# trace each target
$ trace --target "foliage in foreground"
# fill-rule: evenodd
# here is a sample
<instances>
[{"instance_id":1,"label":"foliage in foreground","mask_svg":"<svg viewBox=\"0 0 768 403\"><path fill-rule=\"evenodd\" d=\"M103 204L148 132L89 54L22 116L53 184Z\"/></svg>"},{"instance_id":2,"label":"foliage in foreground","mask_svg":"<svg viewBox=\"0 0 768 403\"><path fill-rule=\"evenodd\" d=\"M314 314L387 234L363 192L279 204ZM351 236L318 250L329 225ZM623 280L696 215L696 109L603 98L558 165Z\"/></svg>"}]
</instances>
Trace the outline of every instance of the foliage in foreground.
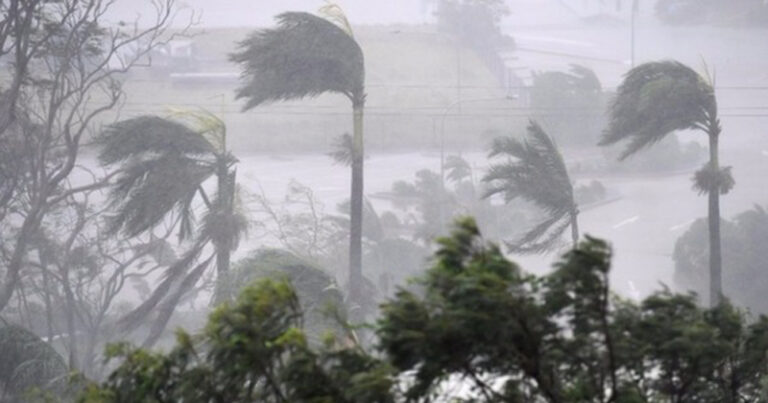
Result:
<instances>
[{"instance_id":1,"label":"foliage in foreground","mask_svg":"<svg viewBox=\"0 0 768 403\"><path fill-rule=\"evenodd\" d=\"M335 318L346 317L344 298L334 279L318 266L285 250L264 248L254 251L246 258L235 263L233 270L217 280L217 294L224 300L235 301L238 295L250 284L261 279L285 280L291 284L299 300L302 313L302 329L311 345L321 344L322 338L330 334L341 333L343 329Z\"/></svg>"},{"instance_id":2,"label":"foliage in foreground","mask_svg":"<svg viewBox=\"0 0 768 403\"><path fill-rule=\"evenodd\" d=\"M379 338L378 352L371 354L345 340L327 343L321 349L310 348L300 328L301 314L297 296L289 284L267 280L245 290L234 304L224 304L213 313L204 332L194 337L179 331L177 347L165 355L121 345L113 348L110 355L123 361L104 384L91 386L81 401L137 402L203 401L326 402L412 402L441 400L484 402L765 402L763 389L768 349L768 317L751 320L725 303L714 309L699 309L693 295L675 295L666 290L650 296L638 304L618 298L610 292L609 277L611 250L605 242L589 237L562 258L551 273L542 277L527 274L505 257L497 246L484 242L472 219L461 220L451 236L441 239L431 268L418 283L422 288L418 293L402 290L382 307L382 316L374 326Z\"/></svg>"}]
</instances>

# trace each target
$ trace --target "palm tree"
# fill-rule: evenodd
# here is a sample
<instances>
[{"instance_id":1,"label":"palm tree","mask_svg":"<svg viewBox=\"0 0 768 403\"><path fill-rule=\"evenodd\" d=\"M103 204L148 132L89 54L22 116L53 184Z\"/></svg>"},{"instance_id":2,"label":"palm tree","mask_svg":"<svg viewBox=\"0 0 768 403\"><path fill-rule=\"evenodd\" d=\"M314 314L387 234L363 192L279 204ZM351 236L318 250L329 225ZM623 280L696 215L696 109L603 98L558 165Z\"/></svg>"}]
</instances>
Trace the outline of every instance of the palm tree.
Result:
<instances>
[{"instance_id":1,"label":"palm tree","mask_svg":"<svg viewBox=\"0 0 768 403\"><path fill-rule=\"evenodd\" d=\"M237 92L237 97L246 99L244 111L269 102L317 96L327 92L342 94L350 100L353 108L353 126L351 166L352 171L349 264L349 282L350 300L356 302L362 289L362 252L361 248L363 197L363 114L365 102L364 80L365 74L363 52L353 36L349 23L337 6L330 5L321 9L332 21L308 13L290 12L277 16L278 27L256 31L240 43L239 51L231 56L232 60L243 66L242 85Z\"/></svg>"},{"instance_id":2,"label":"palm tree","mask_svg":"<svg viewBox=\"0 0 768 403\"><path fill-rule=\"evenodd\" d=\"M138 323L162 301L159 319L154 326L150 341L159 335L183 294L193 287L215 256L218 276L226 275L230 265L230 256L247 228L247 221L238 206L235 165L238 160L226 149L226 127L220 119L207 112L177 112L170 118L142 116L118 122L109 126L97 141L101 148L99 158L101 165L120 165L120 171L110 193L111 208L115 213L109 218L111 231L131 237L152 231L158 224L167 223L178 227L179 241L194 237L193 245L186 254L169 267L168 274L149 299L137 308L122 321L123 328L129 328ZM206 208L200 228L195 231L195 200L200 200ZM210 197L204 189L204 183L215 177L217 186L214 196ZM214 256L199 259L203 250L208 243L213 244ZM180 285L166 298L174 283ZM196 261L197 265L192 271L188 270Z\"/></svg>"},{"instance_id":3,"label":"palm tree","mask_svg":"<svg viewBox=\"0 0 768 403\"><path fill-rule=\"evenodd\" d=\"M576 246L579 238L578 221L578 209L574 196L574 190L563 159L556 145L538 123L532 120L527 129L528 137L522 141L511 137L496 138L492 145L489 157L504 156L508 158L507 162L492 165L482 180L489 184L484 197L501 194L507 202L520 198L533 203L547 214L547 218L530 230L514 243L507 243L511 251L521 253L541 253L552 249L557 244L565 230L570 226L573 245Z\"/></svg>"},{"instance_id":4,"label":"palm tree","mask_svg":"<svg viewBox=\"0 0 768 403\"><path fill-rule=\"evenodd\" d=\"M728 193L734 184L729 167L720 169L718 143L721 130L713 82L709 76L703 77L684 64L674 61L649 62L636 67L627 73L610 107L610 118L608 126L599 145L606 146L625 140L630 141L619 159L625 158L659 141L670 133L677 130L697 129L706 133L709 139L710 160L694 176L694 186L701 194L708 193L709 260L710 268L710 305L715 306L720 303L722 291L719 195Z\"/></svg>"}]
</instances>

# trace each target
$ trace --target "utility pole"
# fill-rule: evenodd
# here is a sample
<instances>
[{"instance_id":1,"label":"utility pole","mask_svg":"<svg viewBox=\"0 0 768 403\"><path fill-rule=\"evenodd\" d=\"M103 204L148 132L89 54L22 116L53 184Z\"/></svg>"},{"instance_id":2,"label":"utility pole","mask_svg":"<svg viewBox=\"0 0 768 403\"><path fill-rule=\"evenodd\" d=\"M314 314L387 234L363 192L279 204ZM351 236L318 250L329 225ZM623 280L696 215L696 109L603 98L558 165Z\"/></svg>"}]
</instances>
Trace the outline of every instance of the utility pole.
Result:
<instances>
[{"instance_id":1,"label":"utility pole","mask_svg":"<svg viewBox=\"0 0 768 403\"><path fill-rule=\"evenodd\" d=\"M631 9L631 68L635 68L635 64L636 56L635 58L636 36L636 22L637 14L639 10L639 0L633 0L633 3Z\"/></svg>"}]
</instances>

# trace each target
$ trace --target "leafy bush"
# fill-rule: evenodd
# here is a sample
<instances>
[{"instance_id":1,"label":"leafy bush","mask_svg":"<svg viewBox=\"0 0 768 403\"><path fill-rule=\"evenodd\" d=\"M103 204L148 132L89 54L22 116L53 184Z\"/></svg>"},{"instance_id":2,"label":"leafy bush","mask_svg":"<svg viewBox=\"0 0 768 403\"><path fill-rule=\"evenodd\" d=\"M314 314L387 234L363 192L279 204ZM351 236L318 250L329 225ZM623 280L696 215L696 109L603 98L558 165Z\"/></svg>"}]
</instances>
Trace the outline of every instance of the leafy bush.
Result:
<instances>
[{"instance_id":1,"label":"leafy bush","mask_svg":"<svg viewBox=\"0 0 768 403\"><path fill-rule=\"evenodd\" d=\"M299 258L287 251L275 249L261 249L254 252L247 258L237 261L231 271L217 282L217 297L223 301L233 301L249 285L259 280L267 279L284 280L290 283L298 296L304 314L303 323L303 328L311 342L318 343L327 333L340 331L339 326L333 315L339 315L343 318L345 312L344 298L339 288L332 277L321 269L310 263Z\"/></svg>"},{"instance_id":2,"label":"leafy bush","mask_svg":"<svg viewBox=\"0 0 768 403\"><path fill-rule=\"evenodd\" d=\"M91 385L81 399L85 402L174 402L178 401L275 402L397 402L456 401L489 402L762 402L768 362L768 317L749 318L725 302L715 309L699 309L694 296L659 292L636 304L612 295L609 282L611 250L607 243L590 237L564 256L550 274L540 277L528 274L505 258L498 246L484 242L472 219L461 219L450 237L441 238L431 269L419 281L420 293L403 290L382 306L382 318L372 326L379 336L378 354L367 352L354 343L354 338L330 339L321 347L310 347L301 328L300 299L287 282L264 280L243 291L234 304L223 304L214 311L203 333L194 337L179 331L177 346L167 354L154 353L124 345L112 346L110 355L123 361L102 385Z\"/></svg>"},{"instance_id":3,"label":"leafy bush","mask_svg":"<svg viewBox=\"0 0 768 403\"><path fill-rule=\"evenodd\" d=\"M386 365L354 348L335 348L332 340L328 340L326 346L317 350L311 349L301 328L302 316L298 295L288 282L263 279L251 287L245 288L234 303L226 302L216 308L202 334L194 337L180 330L177 335L177 346L166 354L150 352L123 344L111 346L107 355L122 358L122 362L102 386L90 385L81 398L82 402L324 402L387 402L391 383Z\"/></svg>"}]
</instances>

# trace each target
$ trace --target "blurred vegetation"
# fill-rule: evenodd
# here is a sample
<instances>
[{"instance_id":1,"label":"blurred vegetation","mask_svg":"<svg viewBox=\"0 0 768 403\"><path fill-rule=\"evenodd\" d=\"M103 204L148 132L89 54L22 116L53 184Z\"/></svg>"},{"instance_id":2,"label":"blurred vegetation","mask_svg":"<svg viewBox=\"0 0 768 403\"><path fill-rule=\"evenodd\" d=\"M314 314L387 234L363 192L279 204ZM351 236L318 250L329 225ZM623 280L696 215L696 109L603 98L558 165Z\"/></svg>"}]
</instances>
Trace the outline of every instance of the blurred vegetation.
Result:
<instances>
[{"instance_id":1,"label":"blurred vegetation","mask_svg":"<svg viewBox=\"0 0 768 403\"><path fill-rule=\"evenodd\" d=\"M626 159L618 161L621 151L618 147L603 147L602 154L607 165L604 169L616 173L656 173L673 172L692 169L700 165L707 158L707 151L705 147L694 141L682 143L678 136L673 134L662 139L657 143L650 146L642 153L637 153Z\"/></svg>"},{"instance_id":2,"label":"blurred vegetation","mask_svg":"<svg viewBox=\"0 0 768 403\"><path fill-rule=\"evenodd\" d=\"M498 194L507 203L519 198L531 204L542 213L542 219L529 229L520 238L506 244L511 252L522 253L543 253L551 250L560 245L563 233L570 227L573 247L579 240L578 219L578 207L572 182L561 152L553 140L535 120L530 121L526 137L522 140L510 137L501 137L494 140L488 158L502 159L502 162L493 162L483 179L488 187L484 194L485 199Z\"/></svg>"},{"instance_id":3,"label":"blurred vegetation","mask_svg":"<svg viewBox=\"0 0 768 403\"><path fill-rule=\"evenodd\" d=\"M25 400L33 394L42 395L47 394L64 395L67 390L69 375L69 370L63 358L47 343L31 332L19 326L5 322L0 316L0 402L20 402Z\"/></svg>"},{"instance_id":4,"label":"blurred vegetation","mask_svg":"<svg viewBox=\"0 0 768 403\"><path fill-rule=\"evenodd\" d=\"M734 304L750 310L758 314L768 314L768 301L765 297L765 292L768 288L768 232L768 212L763 206L756 206L752 209L742 212L730 220L721 220L721 225L723 248L723 289L725 294L731 297ZM676 242L673 256L675 263L675 284L682 289L695 291L704 297L708 295L708 257L707 221L703 218L694 222L689 228Z\"/></svg>"},{"instance_id":5,"label":"blurred vegetation","mask_svg":"<svg viewBox=\"0 0 768 403\"><path fill-rule=\"evenodd\" d=\"M392 205L403 217L399 226L412 235L413 240L420 242L426 246L431 246L436 237L447 235L450 223L459 216L470 215L476 218L478 224L490 238L499 239L515 235L519 227L529 217L530 209L522 203L504 204L494 204L488 199L482 197L485 192L486 185L481 182L480 176L465 159L457 155L450 155L445 159L444 173L445 177L443 182L439 173L426 169L416 172L414 181L396 181L391 188Z\"/></svg>"},{"instance_id":6,"label":"blurred vegetation","mask_svg":"<svg viewBox=\"0 0 768 403\"><path fill-rule=\"evenodd\" d=\"M738 26L753 25L768 26L768 3L762 0L730 0L726 1L718 0L658 0L655 5L655 13L662 22L673 25L694 24L705 24Z\"/></svg>"},{"instance_id":7,"label":"blurred vegetation","mask_svg":"<svg viewBox=\"0 0 768 403\"><path fill-rule=\"evenodd\" d=\"M249 257L238 261L234 265L232 271L217 279L216 292L222 301L233 301L248 286L259 280L270 279L289 282L297 294L303 312L303 329L309 341L318 345L328 333L333 334L341 332L337 318L346 318L344 295L334 279L322 269L284 250L274 249L261 249L251 253Z\"/></svg>"},{"instance_id":8,"label":"blurred vegetation","mask_svg":"<svg viewBox=\"0 0 768 403\"><path fill-rule=\"evenodd\" d=\"M591 69L578 65L571 65L569 72L552 71L542 72L534 75L530 95L530 106L532 110L532 118L538 121L553 137L559 145L567 147L578 146L591 146L596 144L606 123L605 112L608 96L603 90L599 79Z\"/></svg>"},{"instance_id":9,"label":"blurred vegetation","mask_svg":"<svg viewBox=\"0 0 768 403\"><path fill-rule=\"evenodd\" d=\"M441 238L431 267L419 281L420 292L401 290L382 306L382 318L372 325L381 340L374 351L366 351L351 338L328 338L321 347L311 347L301 329L302 313L298 295L286 281L263 280L243 291L234 303L224 303L213 312L204 331L196 336L179 330L176 347L167 353L151 352L122 344L111 347L108 355L120 363L104 383L90 385L81 397L81 402L175 402L179 401L274 402L417 402L440 401L487 402L765 402L768 358L768 317L749 317L726 302L713 309L698 308L695 295L674 294L665 289L637 303L614 296L609 283L611 250L607 243L588 237L559 261L550 274L534 277L503 256L498 246L484 241L473 219L461 219L450 237Z\"/></svg>"},{"instance_id":10,"label":"blurred vegetation","mask_svg":"<svg viewBox=\"0 0 768 403\"><path fill-rule=\"evenodd\" d=\"M623 160L648 148L681 130L694 130L707 134L708 142L709 160L693 175L694 189L708 196L708 218L710 281L709 303L713 306L718 305L722 298L722 272L720 196L728 193L736 183L731 174L731 167L720 165L719 141L722 131L717 98L715 92L714 74L707 69L702 74L679 61L667 60L644 63L631 69L625 76L609 106L609 123L599 143L601 147L621 143L626 144L618 159Z\"/></svg>"}]
</instances>

